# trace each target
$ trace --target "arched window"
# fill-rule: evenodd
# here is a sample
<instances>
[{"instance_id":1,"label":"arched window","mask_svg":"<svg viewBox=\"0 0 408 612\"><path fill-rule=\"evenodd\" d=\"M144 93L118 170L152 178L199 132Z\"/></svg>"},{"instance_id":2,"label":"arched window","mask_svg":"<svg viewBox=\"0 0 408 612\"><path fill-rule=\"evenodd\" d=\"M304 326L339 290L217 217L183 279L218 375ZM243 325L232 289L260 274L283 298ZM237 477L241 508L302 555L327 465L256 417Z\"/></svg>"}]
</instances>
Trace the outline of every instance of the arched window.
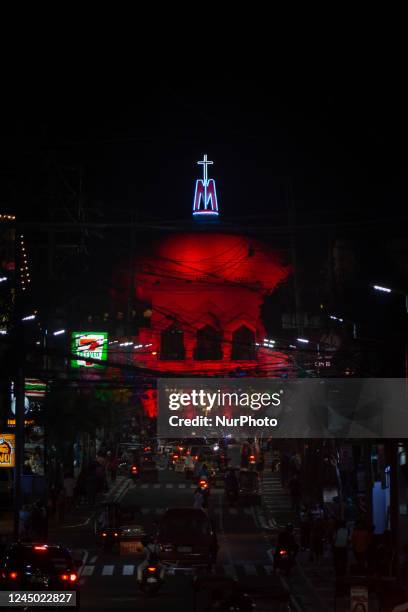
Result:
<instances>
[{"instance_id":1,"label":"arched window","mask_svg":"<svg viewBox=\"0 0 408 612\"><path fill-rule=\"evenodd\" d=\"M222 359L221 338L221 333L213 327L209 325L207 325L197 331L197 344L194 353L194 358L198 360L218 360Z\"/></svg>"},{"instance_id":2,"label":"arched window","mask_svg":"<svg viewBox=\"0 0 408 612\"><path fill-rule=\"evenodd\" d=\"M174 325L161 332L161 340L160 359L165 360L180 360L185 359L184 336L183 332Z\"/></svg>"},{"instance_id":3,"label":"arched window","mask_svg":"<svg viewBox=\"0 0 408 612\"><path fill-rule=\"evenodd\" d=\"M232 360L251 360L255 359L255 335L253 331L243 324L233 333L232 340L232 349L231 356Z\"/></svg>"}]
</instances>

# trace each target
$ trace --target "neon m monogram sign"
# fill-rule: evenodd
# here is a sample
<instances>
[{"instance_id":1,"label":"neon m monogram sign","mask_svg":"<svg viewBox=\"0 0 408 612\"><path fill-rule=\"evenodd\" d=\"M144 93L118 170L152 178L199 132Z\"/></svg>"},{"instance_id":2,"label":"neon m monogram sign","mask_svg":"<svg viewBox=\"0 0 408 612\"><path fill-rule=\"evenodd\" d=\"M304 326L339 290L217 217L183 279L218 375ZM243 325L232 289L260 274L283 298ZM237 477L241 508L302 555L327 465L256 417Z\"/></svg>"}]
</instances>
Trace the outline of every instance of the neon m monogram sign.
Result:
<instances>
[{"instance_id":1,"label":"neon m monogram sign","mask_svg":"<svg viewBox=\"0 0 408 612\"><path fill-rule=\"evenodd\" d=\"M203 179L198 179L196 183L193 207L193 216L199 215L218 216L218 206L215 183L214 179L208 179L208 171L207 166L213 164L213 162L207 160L207 155L205 154L203 160L197 162L197 164L203 166Z\"/></svg>"}]
</instances>

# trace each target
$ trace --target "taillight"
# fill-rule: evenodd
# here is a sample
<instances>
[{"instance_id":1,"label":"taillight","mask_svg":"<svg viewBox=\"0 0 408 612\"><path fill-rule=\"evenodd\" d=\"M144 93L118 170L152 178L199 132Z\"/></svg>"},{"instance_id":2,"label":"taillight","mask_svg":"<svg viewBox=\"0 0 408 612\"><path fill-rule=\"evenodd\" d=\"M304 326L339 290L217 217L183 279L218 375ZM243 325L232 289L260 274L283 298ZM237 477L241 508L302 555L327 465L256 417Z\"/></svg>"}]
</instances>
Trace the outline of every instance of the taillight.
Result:
<instances>
[{"instance_id":1,"label":"taillight","mask_svg":"<svg viewBox=\"0 0 408 612\"><path fill-rule=\"evenodd\" d=\"M131 468L131 472L133 473L137 473L137 466L132 466Z\"/></svg>"},{"instance_id":2,"label":"taillight","mask_svg":"<svg viewBox=\"0 0 408 612\"><path fill-rule=\"evenodd\" d=\"M102 535L102 537L107 537L107 533L105 532L103 532Z\"/></svg>"},{"instance_id":3,"label":"taillight","mask_svg":"<svg viewBox=\"0 0 408 612\"><path fill-rule=\"evenodd\" d=\"M71 574L62 574L60 577L62 581L75 582L76 582L78 578L77 574L73 573L69 573Z\"/></svg>"},{"instance_id":4,"label":"taillight","mask_svg":"<svg viewBox=\"0 0 408 612\"><path fill-rule=\"evenodd\" d=\"M114 534L114 537L118 537L118 533L116 531Z\"/></svg>"},{"instance_id":5,"label":"taillight","mask_svg":"<svg viewBox=\"0 0 408 612\"><path fill-rule=\"evenodd\" d=\"M18 573L16 571L13 571L9 572L9 578L13 580L17 579L18 577Z\"/></svg>"},{"instance_id":6,"label":"taillight","mask_svg":"<svg viewBox=\"0 0 408 612\"><path fill-rule=\"evenodd\" d=\"M196 456L198 455L194 456L194 460L198 460L198 456Z\"/></svg>"},{"instance_id":7,"label":"taillight","mask_svg":"<svg viewBox=\"0 0 408 612\"><path fill-rule=\"evenodd\" d=\"M146 569L150 572L156 572L157 568L152 566L153 567L149 567Z\"/></svg>"},{"instance_id":8,"label":"taillight","mask_svg":"<svg viewBox=\"0 0 408 612\"><path fill-rule=\"evenodd\" d=\"M174 454L176 455L173 455L173 460L177 460L178 459L178 455Z\"/></svg>"},{"instance_id":9,"label":"taillight","mask_svg":"<svg viewBox=\"0 0 408 612\"><path fill-rule=\"evenodd\" d=\"M46 545L35 545L34 548L35 551L46 551L48 548L48 546Z\"/></svg>"},{"instance_id":10,"label":"taillight","mask_svg":"<svg viewBox=\"0 0 408 612\"><path fill-rule=\"evenodd\" d=\"M287 555L287 551L283 549L282 548L279 552L279 553L281 556L285 556Z\"/></svg>"}]
</instances>

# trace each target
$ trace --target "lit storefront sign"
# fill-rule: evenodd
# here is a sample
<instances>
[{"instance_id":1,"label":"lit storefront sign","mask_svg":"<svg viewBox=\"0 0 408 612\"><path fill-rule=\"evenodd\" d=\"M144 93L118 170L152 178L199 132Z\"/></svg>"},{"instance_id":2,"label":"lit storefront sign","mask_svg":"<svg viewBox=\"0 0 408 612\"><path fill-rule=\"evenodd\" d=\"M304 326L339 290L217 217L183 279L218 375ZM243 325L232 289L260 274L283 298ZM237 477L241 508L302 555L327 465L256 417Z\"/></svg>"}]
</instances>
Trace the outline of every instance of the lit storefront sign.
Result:
<instances>
[{"instance_id":1,"label":"lit storefront sign","mask_svg":"<svg viewBox=\"0 0 408 612\"><path fill-rule=\"evenodd\" d=\"M108 332L72 332L71 339L71 352L79 358L71 360L71 366L74 368L84 367L93 368L100 368L104 366L87 360L87 358L105 361L107 360Z\"/></svg>"},{"instance_id":2,"label":"lit storefront sign","mask_svg":"<svg viewBox=\"0 0 408 612\"><path fill-rule=\"evenodd\" d=\"M0 468L10 468L15 466L15 434L5 433L0 433Z\"/></svg>"}]
</instances>

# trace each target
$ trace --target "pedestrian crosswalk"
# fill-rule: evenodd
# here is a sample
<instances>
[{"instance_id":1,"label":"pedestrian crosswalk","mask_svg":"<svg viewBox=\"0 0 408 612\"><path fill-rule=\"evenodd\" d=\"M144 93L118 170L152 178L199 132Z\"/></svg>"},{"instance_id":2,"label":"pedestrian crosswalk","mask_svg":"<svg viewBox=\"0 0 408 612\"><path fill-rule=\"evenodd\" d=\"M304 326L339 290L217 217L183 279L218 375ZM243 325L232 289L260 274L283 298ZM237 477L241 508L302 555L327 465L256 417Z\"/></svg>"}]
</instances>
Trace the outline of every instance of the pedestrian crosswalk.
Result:
<instances>
[{"instance_id":1,"label":"pedestrian crosswalk","mask_svg":"<svg viewBox=\"0 0 408 612\"><path fill-rule=\"evenodd\" d=\"M80 584L83 585L87 579L101 576L106 577L115 577L120 576L129 577L136 576L138 564L125 564L120 563L116 564L111 564L103 565L93 564L85 565L82 569L80 577ZM264 576L273 574L273 565L251 562L244 563L217 565L214 569L214 573L218 575L223 575L238 578L248 576ZM172 574L170 569L167 573Z\"/></svg>"},{"instance_id":2,"label":"pedestrian crosswalk","mask_svg":"<svg viewBox=\"0 0 408 612\"><path fill-rule=\"evenodd\" d=\"M130 488L137 488L145 490L149 490L154 489L154 490L161 489L178 489L193 490L197 488L197 484L187 483L166 483L164 482L160 483L156 483L151 482L147 483L136 483ZM211 488L212 491L224 491L224 487L220 486L212 485Z\"/></svg>"},{"instance_id":3,"label":"pedestrian crosswalk","mask_svg":"<svg viewBox=\"0 0 408 612\"><path fill-rule=\"evenodd\" d=\"M237 507L219 506L214 507L210 507L210 514L222 515L240 515L238 516L247 515L253 515L254 512L252 507ZM167 509L167 507L139 507L138 510L142 516L154 515L160 515L164 513Z\"/></svg>"}]
</instances>

